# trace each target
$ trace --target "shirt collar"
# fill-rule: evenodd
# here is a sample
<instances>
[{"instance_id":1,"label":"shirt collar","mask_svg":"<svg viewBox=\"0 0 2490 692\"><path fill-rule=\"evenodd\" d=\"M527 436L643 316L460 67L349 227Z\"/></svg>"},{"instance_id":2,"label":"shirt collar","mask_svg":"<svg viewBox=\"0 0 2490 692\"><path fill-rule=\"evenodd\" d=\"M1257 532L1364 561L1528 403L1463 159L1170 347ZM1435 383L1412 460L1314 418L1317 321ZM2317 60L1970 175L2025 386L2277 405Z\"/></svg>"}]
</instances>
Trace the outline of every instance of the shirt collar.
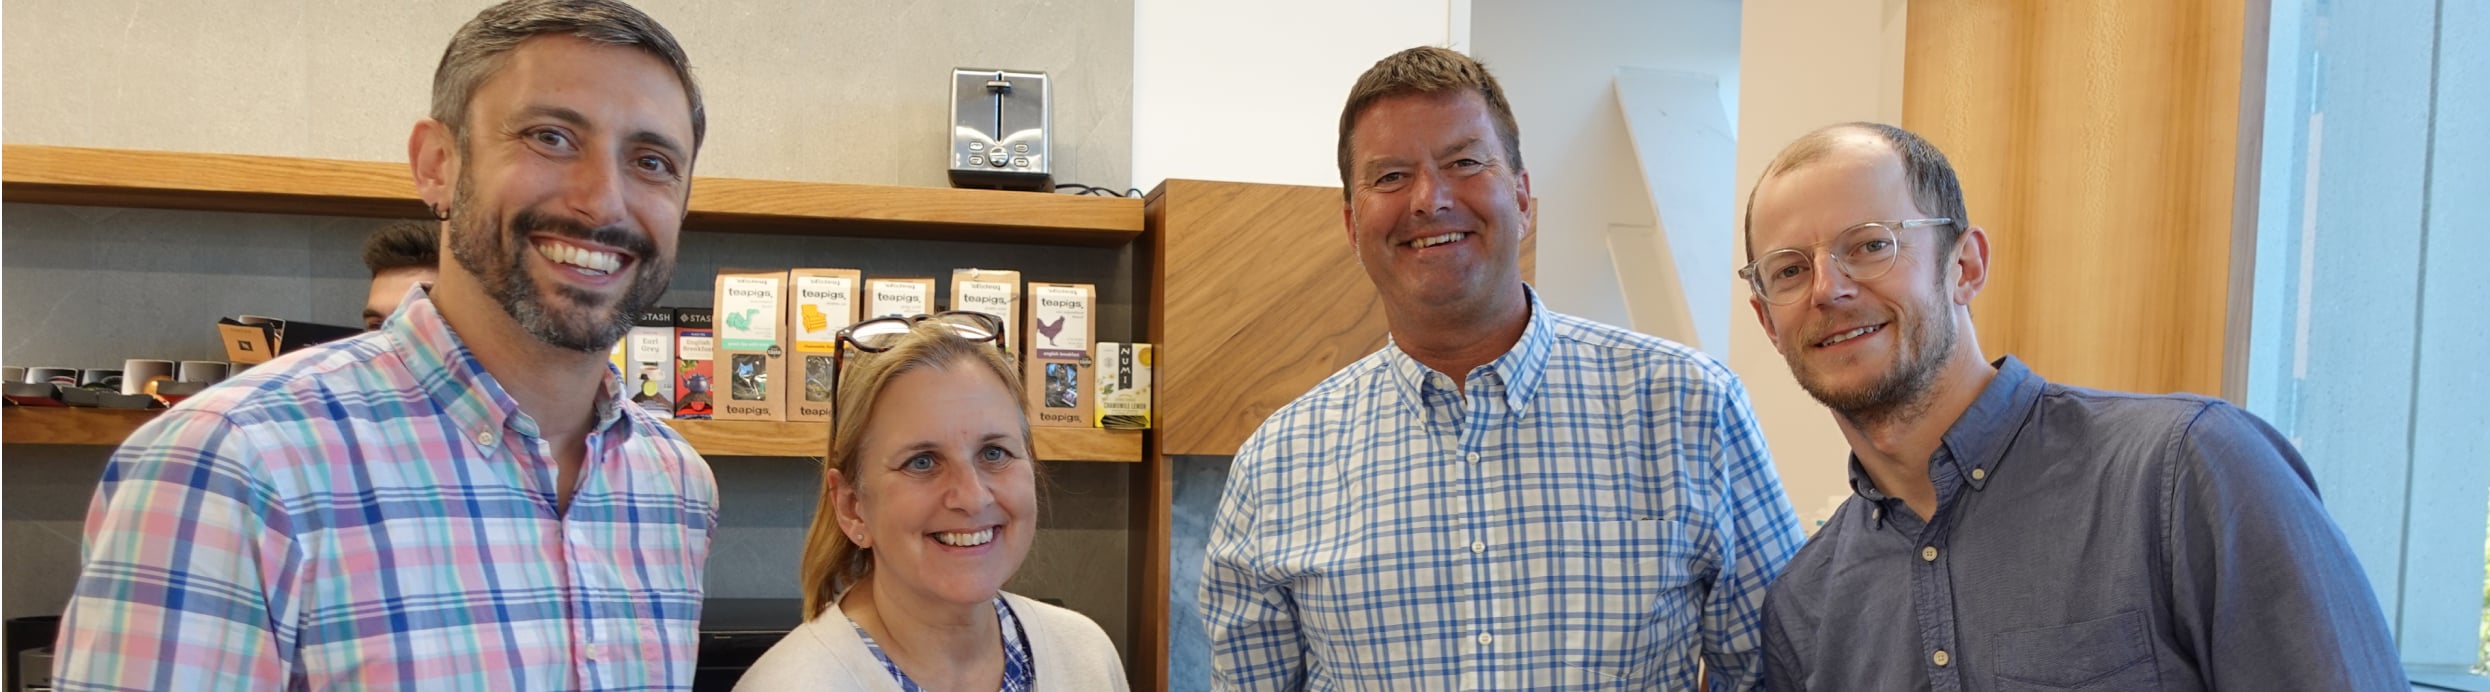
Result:
<instances>
[{"instance_id":1,"label":"shirt collar","mask_svg":"<svg viewBox=\"0 0 2490 692\"><path fill-rule=\"evenodd\" d=\"M430 301L427 284L413 286L381 329L389 337L394 349L425 394L472 439L480 433L509 430L531 437L541 436L540 429L490 373L485 370ZM622 407L618 405L619 374L609 362L600 395L594 401L592 430L605 431L623 420Z\"/></svg>"},{"instance_id":2,"label":"shirt collar","mask_svg":"<svg viewBox=\"0 0 2490 692\"><path fill-rule=\"evenodd\" d=\"M1991 363L1997 372L1980 394L1941 438L1941 448L1931 458L1932 481L1939 475L1949 475L1977 491L1995 479L2006 452L2035 407L2046 382L2009 354ZM1854 452L1848 459L1849 482L1855 494L1877 503L1890 498L1876 488Z\"/></svg>"},{"instance_id":3,"label":"shirt collar","mask_svg":"<svg viewBox=\"0 0 2490 692\"><path fill-rule=\"evenodd\" d=\"M1507 352L1496 359L1471 371L1465 381L1499 383L1502 387L1502 395L1509 411L1523 411L1544 381L1547 363L1553 350L1555 338L1547 311L1534 289L1524 284L1530 316L1521 337ZM1399 348L1395 338L1387 342L1388 371L1406 401L1421 402L1425 384L1434 372Z\"/></svg>"}]
</instances>

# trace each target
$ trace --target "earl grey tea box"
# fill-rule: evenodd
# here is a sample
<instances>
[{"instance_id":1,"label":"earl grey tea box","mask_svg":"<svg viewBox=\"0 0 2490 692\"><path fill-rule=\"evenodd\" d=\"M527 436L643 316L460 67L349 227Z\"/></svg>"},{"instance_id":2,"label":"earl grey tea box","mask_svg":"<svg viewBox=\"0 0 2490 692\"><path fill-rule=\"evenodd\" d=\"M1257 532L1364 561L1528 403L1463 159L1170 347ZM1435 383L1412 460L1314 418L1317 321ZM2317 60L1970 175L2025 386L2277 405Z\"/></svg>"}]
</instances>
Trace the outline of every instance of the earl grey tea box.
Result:
<instances>
[{"instance_id":1,"label":"earl grey tea box","mask_svg":"<svg viewBox=\"0 0 2490 692\"><path fill-rule=\"evenodd\" d=\"M830 421L834 405L834 386L837 332L859 320L860 308L861 272L854 269L800 269L790 269L789 278L793 298L788 302L787 329L792 335L793 350L787 365L790 379L801 378L789 392L788 421Z\"/></svg>"},{"instance_id":2,"label":"earl grey tea box","mask_svg":"<svg viewBox=\"0 0 2490 692\"><path fill-rule=\"evenodd\" d=\"M956 269L952 276L950 310L977 312L994 316L1005 329L1006 337L1012 341L1003 345L1017 355L1022 349L1019 344L1026 341L1020 330L1022 303L1021 272L1006 270Z\"/></svg>"},{"instance_id":3,"label":"earl grey tea box","mask_svg":"<svg viewBox=\"0 0 2490 692\"><path fill-rule=\"evenodd\" d=\"M1095 286L1091 284L1028 283L1027 349L1023 357L1025 382L1030 398L1030 425L1042 427L1092 427L1094 376L1089 365L1091 343L1095 342L1094 319Z\"/></svg>"},{"instance_id":4,"label":"earl grey tea box","mask_svg":"<svg viewBox=\"0 0 2490 692\"><path fill-rule=\"evenodd\" d=\"M782 329L788 273L784 271L721 270L717 275L714 302L715 373L720 381L715 398L715 420L786 420L786 332Z\"/></svg>"},{"instance_id":5,"label":"earl grey tea box","mask_svg":"<svg viewBox=\"0 0 2490 692\"><path fill-rule=\"evenodd\" d=\"M907 317L934 312L935 280L931 278L872 278L865 281L866 300L864 318L873 318L894 316Z\"/></svg>"}]
</instances>

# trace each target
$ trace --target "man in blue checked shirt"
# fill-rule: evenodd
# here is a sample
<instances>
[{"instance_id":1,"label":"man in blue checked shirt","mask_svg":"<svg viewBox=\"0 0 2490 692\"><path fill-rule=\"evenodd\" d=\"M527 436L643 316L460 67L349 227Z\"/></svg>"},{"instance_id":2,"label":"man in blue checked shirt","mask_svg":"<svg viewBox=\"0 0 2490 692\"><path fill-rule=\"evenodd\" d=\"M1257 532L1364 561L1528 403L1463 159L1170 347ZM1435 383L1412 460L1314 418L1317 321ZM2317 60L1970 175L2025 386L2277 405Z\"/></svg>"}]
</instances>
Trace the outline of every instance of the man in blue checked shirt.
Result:
<instances>
[{"instance_id":1,"label":"man in blue checked shirt","mask_svg":"<svg viewBox=\"0 0 2490 692\"><path fill-rule=\"evenodd\" d=\"M1392 341L1273 414L1240 450L1209 541L1201 598L1219 689L1695 689L1701 662L1715 690L1751 689L1759 682L1763 590L1803 539L1740 384L1722 364L1675 343L1549 312L1520 277L1519 251L1532 201L1513 115L1498 84L1478 62L1448 49L1416 47L1381 60L1358 80L1343 111L1339 144L1347 236L1384 303Z\"/></svg>"},{"instance_id":2,"label":"man in blue checked shirt","mask_svg":"<svg viewBox=\"0 0 2490 692\"><path fill-rule=\"evenodd\" d=\"M2291 445L2260 419L2218 400L2185 394L2156 396L2094 390L2046 382L2013 357L1986 360L1974 332L1969 305L1988 279L1988 235L1968 222L1961 188L1945 156L1916 134L1881 124L1851 122L1804 135L1768 165L1750 199L1748 278L1757 315L1803 387L1828 407L1854 450L1847 465L1856 496L1847 500L1771 588L1767 621L1768 688L1779 690L2408 690L2386 621L2345 539L2320 505L2309 472Z\"/></svg>"}]
</instances>

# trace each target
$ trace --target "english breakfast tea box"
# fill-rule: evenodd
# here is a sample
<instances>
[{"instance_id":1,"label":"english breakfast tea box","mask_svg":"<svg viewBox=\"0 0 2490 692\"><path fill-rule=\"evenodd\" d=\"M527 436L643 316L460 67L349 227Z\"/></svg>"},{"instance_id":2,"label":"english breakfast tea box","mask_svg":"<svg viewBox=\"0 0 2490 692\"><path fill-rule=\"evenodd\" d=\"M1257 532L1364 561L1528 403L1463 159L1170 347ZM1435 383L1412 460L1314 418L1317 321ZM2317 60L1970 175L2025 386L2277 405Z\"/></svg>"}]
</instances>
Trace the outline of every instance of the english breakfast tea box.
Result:
<instances>
[{"instance_id":1,"label":"english breakfast tea box","mask_svg":"<svg viewBox=\"0 0 2490 692\"><path fill-rule=\"evenodd\" d=\"M956 269L952 277L950 310L977 312L994 316L1005 329L1005 349L1015 354L1020 353L1026 337L1020 332L1022 301L1020 272L1007 270Z\"/></svg>"},{"instance_id":2,"label":"english breakfast tea box","mask_svg":"<svg viewBox=\"0 0 2490 692\"><path fill-rule=\"evenodd\" d=\"M793 269L788 273L793 295L787 315L787 328L795 345L787 368L791 378L800 373L801 381L793 383L787 421L830 421L833 411L837 332L859 320L860 307L861 273L854 269Z\"/></svg>"},{"instance_id":3,"label":"english breakfast tea box","mask_svg":"<svg viewBox=\"0 0 2490 692\"><path fill-rule=\"evenodd\" d=\"M713 419L715 403L713 392L715 379L713 364L715 341L711 308L677 308L674 315L676 392L673 419Z\"/></svg>"},{"instance_id":4,"label":"english breakfast tea box","mask_svg":"<svg viewBox=\"0 0 2490 692\"><path fill-rule=\"evenodd\" d=\"M864 319L893 316L907 317L934 312L935 280L930 278L876 278L866 280L866 297Z\"/></svg>"},{"instance_id":5,"label":"english breakfast tea box","mask_svg":"<svg viewBox=\"0 0 2490 692\"><path fill-rule=\"evenodd\" d=\"M789 275L784 271L721 270L717 276L714 300L715 370L719 379L714 418L721 420L785 420L786 386L785 346L787 333L780 328L787 310L785 286Z\"/></svg>"},{"instance_id":6,"label":"english breakfast tea box","mask_svg":"<svg viewBox=\"0 0 2490 692\"><path fill-rule=\"evenodd\" d=\"M1028 307L1026 351L1023 357L1024 377L1030 400L1030 425L1042 427L1092 427L1093 375L1086 363L1095 334L1093 325L1095 288L1092 284L1028 283L1027 287Z\"/></svg>"}]
</instances>

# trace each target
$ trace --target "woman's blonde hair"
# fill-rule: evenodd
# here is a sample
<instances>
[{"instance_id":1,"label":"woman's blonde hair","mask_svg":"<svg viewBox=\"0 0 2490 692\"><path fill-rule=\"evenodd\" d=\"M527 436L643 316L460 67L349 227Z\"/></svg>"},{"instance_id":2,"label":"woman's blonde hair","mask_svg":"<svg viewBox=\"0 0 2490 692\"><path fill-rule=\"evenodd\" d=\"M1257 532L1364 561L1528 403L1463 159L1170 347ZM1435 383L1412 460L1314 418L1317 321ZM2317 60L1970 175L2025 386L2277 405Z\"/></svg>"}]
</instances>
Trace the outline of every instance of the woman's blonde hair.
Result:
<instances>
[{"instance_id":1,"label":"woman's blonde hair","mask_svg":"<svg viewBox=\"0 0 2490 692\"><path fill-rule=\"evenodd\" d=\"M984 368L997 378L1022 415L1019 428L1023 449L1028 451L1029 433L1026 417L1026 391L1012 357L993 344L962 339L951 327L933 319L917 323L882 353L853 353L845 370L838 375L831 440L824 462L820 495L802 558L803 606L807 619L821 614L846 588L868 575L872 567L869 549L857 546L839 525L835 492L829 481L833 469L850 487L862 492L859 482L859 446L874 420L870 408L894 378L903 373L919 370L944 370L960 364Z\"/></svg>"}]
</instances>

